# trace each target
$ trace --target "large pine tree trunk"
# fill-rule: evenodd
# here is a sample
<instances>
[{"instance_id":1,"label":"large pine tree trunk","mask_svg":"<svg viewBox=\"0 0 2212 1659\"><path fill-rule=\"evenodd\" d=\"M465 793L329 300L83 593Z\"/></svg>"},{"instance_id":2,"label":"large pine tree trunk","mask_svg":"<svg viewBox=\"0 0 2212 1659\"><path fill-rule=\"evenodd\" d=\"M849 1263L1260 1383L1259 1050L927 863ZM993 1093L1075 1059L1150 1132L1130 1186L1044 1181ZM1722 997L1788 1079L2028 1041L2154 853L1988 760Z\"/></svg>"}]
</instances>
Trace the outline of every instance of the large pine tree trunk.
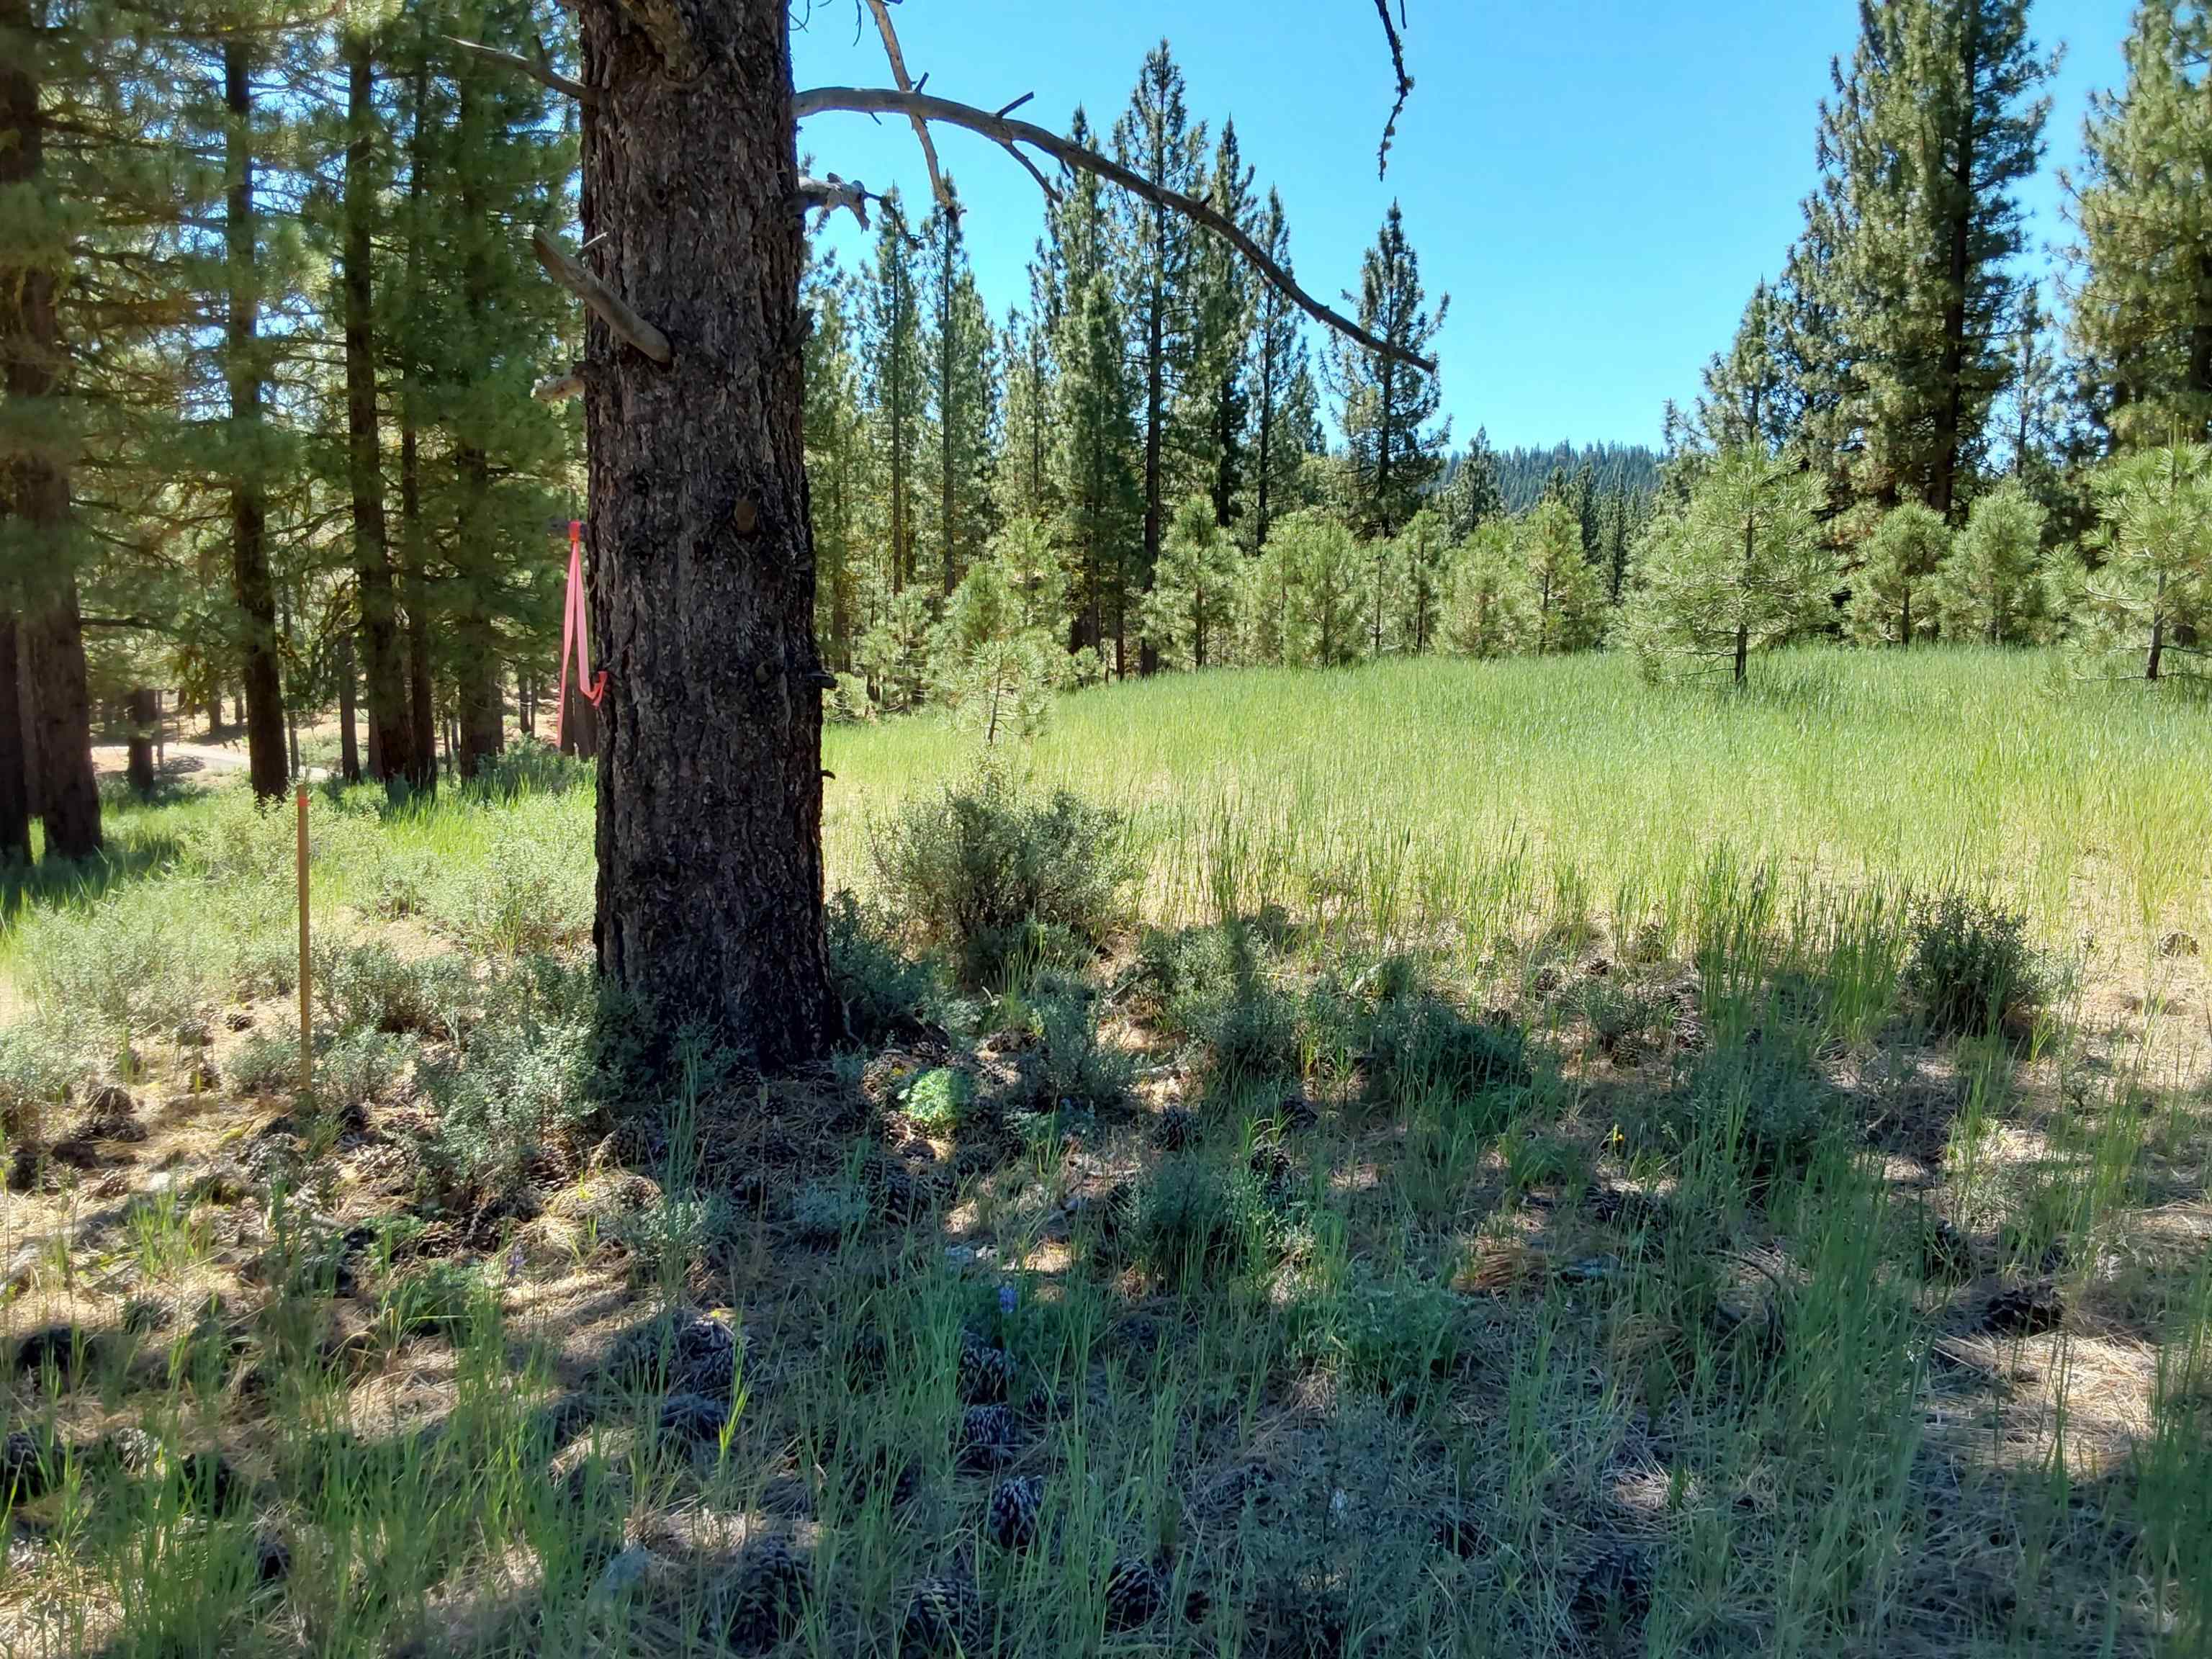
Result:
<instances>
[{"instance_id":1,"label":"large pine tree trunk","mask_svg":"<svg viewBox=\"0 0 2212 1659\"><path fill-rule=\"evenodd\" d=\"M818 1057L837 1016L828 975L823 919L819 664L812 633L815 574L803 455L799 281L803 261L785 0L655 0L649 15L688 35L690 62L675 73L646 33L608 0L592 0L581 13L585 74L598 99L584 109L582 219L597 273L672 341L673 362L659 368L589 320L586 406L594 550L591 616L609 678L600 721L596 942L603 972L647 1006L662 1031L702 1021L765 1066Z\"/></svg>"},{"instance_id":2,"label":"large pine tree trunk","mask_svg":"<svg viewBox=\"0 0 2212 1659\"><path fill-rule=\"evenodd\" d=\"M62 356L53 271L40 256L19 253L20 240L0 239L0 374L23 446L0 458L0 509L21 520L15 533L25 541L19 641L31 711L27 756L17 769L27 802L34 801L45 821L46 856L70 860L91 855L102 845L99 802L90 751L90 703L69 533L71 521L69 461L58 445L40 448L33 410L58 392ZM36 204L42 182L45 131L32 42L36 19L29 0L0 0L0 32L15 47L0 55L0 191L22 194Z\"/></svg>"},{"instance_id":3,"label":"large pine tree trunk","mask_svg":"<svg viewBox=\"0 0 2212 1659\"><path fill-rule=\"evenodd\" d=\"M258 301L252 121L251 46L244 38L233 37L223 46L226 123L226 252L228 262L227 373L233 443L240 447L231 486L234 599L241 620L241 661L245 686L250 780L257 796L281 797L289 781L286 725L276 630L276 603L266 547L266 509L257 441L263 422L262 375L258 358Z\"/></svg>"},{"instance_id":4,"label":"large pine tree trunk","mask_svg":"<svg viewBox=\"0 0 2212 1659\"><path fill-rule=\"evenodd\" d=\"M155 691L149 687L133 688L126 701L128 723L126 773L129 786L142 799L150 798L156 787L155 743L158 729L158 708Z\"/></svg>"},{"instance_id":5,"label":"large pine tree trunk","mask_svg":"<svg viewBox=\"0 0 2212 1659\"><path fill-rule=\"evenodd\" d=\"M410 159L404 286L409 321L403 349L400 398L400 501L406 629L409 783L420 791L435 790L438 778L438 724L435 717L430 644L428 556L422 507L416 380L416 355L421 349L421 247L425 231L422 209L428 150L425 112L428 93L429 21L426 11L410 90Z\"/></svg>"},{"instance_id":6,"label":"large pine tree trunk","mask_svg":"<svg viewBox=\"0 0 2212 1659\"><path fill-rule=\"evenodd\" d=\"M18 623L14 611L0 608L0 864L27 858L29 852L29 805L22 710L19 692Z\"/></svg>"},{"instance_id":7,"label":"large pine tree trunk","mask_svg":"<svg viewBox=\"0 0 2212 1659\"><path fill-rule=\"evenodd\" d=\"M91 756L91 708L76 581L67 575L56 592L25 615L22 641L33 711L33 761L38 775L37 796L45 828L45 852L48 858L82 859L100 852L102 843L98 791ZM66 477L48 482L48 507L57 504L64 520L69 508Z\"/></svg>"},{"instance_id":8,"label":"large pine tree trunk","mask_svg":"<svg viewBox=\"0 0 2212 1659\"><path fill-rule=\"evenodd\" d=\"M345 783L361 782L362 775L357 728L357 667L352 632L343 632L338 641L337 670L338 679L341 738L341 775Z\"/></svg>"},{"instance_id":9,"label":"large pine tree trunk","mask_svg":"<svg viewBox=\"0 0 2212 1659\"><path fill-rule=\"evenodd\" d=\"M384 782L409 776L414 767L413 729L409 722L394 581L390 556L381 468L373 293L373 223L377 206L372 166L375 113L372 45L366 33L349 32L343 39L348 76L348 138L343 203L344 233L341 257L350 493L361 620L360 636L372 771Z\"/></svg>"}]
</instances>

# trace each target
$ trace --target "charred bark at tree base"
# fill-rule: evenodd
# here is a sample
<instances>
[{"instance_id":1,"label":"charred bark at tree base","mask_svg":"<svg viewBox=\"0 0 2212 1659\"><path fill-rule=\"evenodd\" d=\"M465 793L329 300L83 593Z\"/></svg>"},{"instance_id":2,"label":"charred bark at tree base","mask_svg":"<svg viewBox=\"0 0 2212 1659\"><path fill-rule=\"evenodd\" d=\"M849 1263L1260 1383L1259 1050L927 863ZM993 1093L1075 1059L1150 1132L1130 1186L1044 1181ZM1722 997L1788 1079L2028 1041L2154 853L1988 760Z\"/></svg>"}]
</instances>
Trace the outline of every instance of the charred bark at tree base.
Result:
<instances>
[{"instance_id":1,"label":"charred bark at tree base","mask_svg":"<svg viewBox=\"0 0 2212 1659\"><path fill-rule=\"evenodd\" d=\"M656 37L689 40L676 69L616 5L582 9L583 76L595 94L583 112L582 225L597 275L672 342L673 362L660 368L588 319L585 405L593 533L591 623L609 682L599 714L597 951L604 974L666 1034L702 1024L765 1066L807 1062L824 1051L835 1016L823 933L819 662L812 633L815 576L802 449L799 282L804 256L784 0L663 0Z\"/></svg>"}]
</instances>

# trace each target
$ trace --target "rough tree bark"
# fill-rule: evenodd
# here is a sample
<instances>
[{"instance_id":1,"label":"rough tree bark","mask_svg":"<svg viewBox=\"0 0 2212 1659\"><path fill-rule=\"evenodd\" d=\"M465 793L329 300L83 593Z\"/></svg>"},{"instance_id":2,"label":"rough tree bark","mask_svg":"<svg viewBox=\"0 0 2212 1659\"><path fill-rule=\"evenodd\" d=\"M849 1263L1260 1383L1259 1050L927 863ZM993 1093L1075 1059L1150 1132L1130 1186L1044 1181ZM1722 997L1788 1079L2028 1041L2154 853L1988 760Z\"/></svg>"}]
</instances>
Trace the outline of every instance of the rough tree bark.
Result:
<instances>
[{"instance_id":1,"label":"rough tree bark","mask_svg":"<svg viewBox=\"0 0 2212 1659\"><path fill-rule=\"evenodd\" d=\"M362 781L362 773L357 729L357 661L352 631L342 632L337 646L341 733L341 777L347 784Z\"/></svg>"},{"instance_id":2,"label":"rough tree bark","mask_svg":"<svg viewBox=\"0 0 2212 1659\"><path fill-rule=\"evenodd\" d=\"M234 458L231 501L234 600L240 615L250 781L256 794L267 799L283 795L289 780L286 726L276 638L276 603L266 547L266 510L258 450L263 420L263 377L258 362L256 213L253 193L252 50L247 40L234 36L223 46L226 123L226 249L228 272L226 361L232 444L240 452Z\"/></svg>"},{"instance_id":3,"label":"rough tree bark","mask_svg":"<svg viewBox=\"0 0 2212 1659\"><path fill-rule=\"evenodd\" d=\"M661 1030L703 1021L763 1065L785 1066L821 1054L836 1019L823 929L821 674L811 624L816 582L802 447L800 276L804 254L785 0L635 0L633 9L585 0L582 222L596 274L672 342L672 362L662 368L618 340L596 313L587 320L585 404L594 548L590 602L596 643L610 678L600 715L596 945L605 975L645 1004Z\"/></svg>"},{"instance_id":4,"label":"rough tree bark","mask_svg":"<svg viewBox=\"0 0 2212 1659\"><path fill-rule=\"evenodd\" d=\"M14 528L24 577L18 641L31 707L27 763L19 769L27 799L35 802L45 823L45 850L48 858L75 859L95 854L102 845L99 802L90 751L90 705L76 587L67 542L70 524L70 478L66 453L33 443L0 462L0 507L21 522ZM21 406L41 402L58 391L62 356L53 271L34 258L20 263L12 242L0 242L0 374L9 401ZM45 127L33 55L22 50L0 56L0 191L36 193L42 187ZM36 21L30 0L0 0L0 33L20 42L32 39Z\"/></svg>"},{"instance_id":5,"label":"rough tree bark","mask_svg":"<svg viewBox=\"0 0 2212 1659\"><path fill-rule=\"evenodd\" d=\"M420 53L410 88L410 160L404 289L409 316L401 373L400 497L407 644L408 766L404 774L412 788L434 792L438 780L438 733L432 678L427 539L422 514L416 386L416 354L420 348L421 246L424 232L422 210L428 151L425 115L428 90L429 34L426 12Z\"/></svg>"},{"instance_id":6,"label":"rough tree bark","mask_svg":"<svg viewBox=\"0 0 2212 1659\"><path fill-rule=\"evenodd\" d=\"M30 851L28 796L22 711L19 692L18 623L13 610L0 610L0 863L27 859Z\"/></svg>"},{"instance_id":7,"label":"rough tree bark","mask_svg":"<svg viewBox=\"0 0 2212 1659\"><path fill-rule=\"evenodd\" d=\"M373 46L366 32L347 32L343 41L348 76L348 140L343 204L344 228L341 264L350 495L361 622L360 636L372 771L382 781L406 778L413 769L413 732L409 720L381 471L373 295L373 229L377 195L372 165L375 120Z\"/></svg>"}]
</instances>

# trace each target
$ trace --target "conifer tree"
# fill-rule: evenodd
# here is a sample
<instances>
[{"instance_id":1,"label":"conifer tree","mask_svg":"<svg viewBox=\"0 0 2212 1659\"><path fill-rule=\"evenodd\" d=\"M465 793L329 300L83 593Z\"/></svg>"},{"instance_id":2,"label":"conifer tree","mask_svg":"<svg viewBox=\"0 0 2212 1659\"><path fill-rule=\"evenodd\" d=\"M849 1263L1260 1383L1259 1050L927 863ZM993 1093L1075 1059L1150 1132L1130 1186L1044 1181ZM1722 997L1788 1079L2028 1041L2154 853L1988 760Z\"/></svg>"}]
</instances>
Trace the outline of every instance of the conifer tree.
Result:
<instances>
[{"instance_id":1,"label":"conifer tree","mask_svg":"<svg viewBox=\"0 0 2212 1659\"><path fill-rule=\"evenodd\" d=\"M1211 500L1217 526L1228 530L1243 509L1250 469L1249 358L1253 333L1254 280L1243 258L1222 238L1200 236L1190 264L1191 371L1178 416L1189 483ZM1233 121L1224 121L1208 178L1207 201L1224 218L1249 230L1254 228L1257 209L1250 190L1254 170L1243 161Z\"/></svg>"},{"instance_id":2,"label":"conifer tree","mask_svg":"<svg viewBox=\"0 0 2212 1659\"><path fill-rule=\"evenodd\" d=\"M1495 452L1491 448L1486 429L1480 428L1468 451L1454 464L1442 493L1445 533L1455 541L1465 540L1480 526L1504 514L1504 507Z\"/></svg>"},{"instance_id":3,"label":"conifer tree","mask_svg":"<svg viewBox=\"0 0 2212 1659\"><path fill-rule=\"evenodd\" d=\"M1060 506L1051 463L1054 441L1051 338L1043 271L1032 263L1030 309L1011 311L1000 337L1000 356L1004 367L1004 412L1000 424L1001 443L994 473L996 513L1004 522L1026 518L1043 526L1057 518Z\"/></svg>"},{"instance_id":4,"label":"conifer tree","mask_svg":"<svg viewBox=\"0 0 2212 1659\"><path fill-rule=\"evenodd\" d=\"M2071 313L2073 347L2094 389L2097 416L2122 442L2166 443L2176 430L2192 442L2212 432L2212 121L2205 114L2212 59L2212 12L2182 0L2141 0L2125 46L2126 83L2120 94L2094 94L2085 135L2087 165L2074 187L2074 216L2081 237L2073 253L2081 276Z\"/></svg>"},{"instance_id":5,"label":"conifer tree","mask_svg":"<svg viewBox=\"0 0 2212 1659\"><path fill-rule=\"evenodd\" d=\"M1527 583L1532 617L1530 647L1540 654L1577 652L1594 647L1601 640L1606 624L1604 585L1585 555L1580 523L1573 508L1565 499L1556 495L1541 503L1517 522L1518 562Z\"/></svg>"},{"instance_id":6,"label":"conifer tree","mask_svg":"<svg viewBox=\"0 0 2212 1659\"><path fill-rule=\"evenodd\" d=\"M1919 501L1905 501L1882 515L1861 548L1862 563L1851 578L1851 592L1846 613L1851 635L1867 644L1906 645L1934 635L1938 613L1929 591L1952 549L1952 532L1939 514Z\"/></svg>"},{"instance_id":7,"label":"conifer tree","mask_svg":"<svg viewBox=\"0 0 2212 1659\"><path fill-rule=\"evenodd\" d=\"M817 637L825 664L836 673L853 672L857 635L861 625L864 564L861 531L866 467L866 432L850 320L856 308L851 283L843 273L825 260L809 270L805 296L811 320L805 342L805 441L817 573Z\"/></svg>"},{"instance_id":8,"label":"conifer tree","mask_svg":"<svg viewBox=\"0 0 2212 1659\"><path fill-rule=\"evenodd\" d=\"M1136 587L1150 592L1164 536L1170 416L1194 371L1190 286L1193 267L1203 234L1191 221L1165 207L1125 192L1115 197L1122 308L1130 335L1129 356L1137 367L1142 455L1142 544L1136 571ZM1114 159L1156 185L1191 196L1203 193L1206 124L1191 125L1185 105L1183 77L1164 39L1146 57L1127 107L1111 133Z\"/></svg>"},{"instance_id":9,"label":"conifer tree","mask_svg":"<svg viewBox=\"0 0 2212 1659\"><path fill-rule=\"evenodd\" d=\"M1367 643L1363 625L1362 556L1350 530L1332 516L1308 509L1279 520L1269 543L1269 553L1281 560L1285 592L1281 649L1285 660L1327 668L1354 661L1364 653Z\"/></svg>"},{"instance_id":10,"label":"conifer tree","mask_svg":"<svg viewBox=\"0 0 2212 1659\"><path fill-rule=\"evenodd\" d=\"M2046 589L2041 569L2041 545L2045 514L2021 481L2013 477L1978 497L1930 589L1946 636L1997 644L2031 644L2043 633L2047 621Z\"/></svg>"},{"instance_id":11,"label":"conifer tree","mask_svg":"<svg viewBox=\"0 0 2212 1659\"><path fill-rule=\"evenodd\" d=\"M1414 514L1395 538L1394 563L1399 578L1394 592L1390 629L1399 649L1417 654L1435 649L1451 580L1453 556L1441 514L1426 507Z\"/></svg>"},{"instance_id":12,"label":"conifer tree","mask_svg":"<svg viewBox=\"0 0 2212 1659\"><path fill-rule=\"evenodd\" d=\"M2208 627L2212 625L2212 447L2191 444L2128 452L2104 464L2091 478L2102 522L2088 549L2100 562L2080 558L2062 579L2064 608L2073 624L2069 642L2087 672L2152 680L2203 672Z\"/></svg>"},{"instance_id":13,"label":"conifer tree","mask_svg":"<svg viewBox=\"0 0 2212 1659\"><path fill-rule=\"evenodd\" d=\"M1251 544L1264 546L1274 516L1297 506L1297 477L1304 458L1311 447L1316 407L1301 315L1273 284L1262 284L1256 297L1251 352L1251 386L1247 400L1254 414ZM1279 195L1272 188L1254 233L1263 250L1285 272L1292 270L1286 221Z\"/></svg>"},{"instance_id":14,"label":"conifer tree","mask_svg":"<svg viewBox=\"0 0 2212 1659\"><path fill-rule=\"evenodd\" d=\"M1856 492L1887 507L1911 496L1953 520L1986 447L1990 405L2010 380L2009 340L2021 289L2014 263L2024 243L2017 188L2037 167L2048 102L2034 94L2052 68L2028 37L2025 0L1861 0L1861 40L1848 70L1837 65L1834 100L1823 111L1822 156L1834 175L1842 239L1828 280L1841 282L1838 325L1860 383L1855 416L1863 443L1855 465Z\"/></svg>"},{"instance_id":15,"label":"conifer tree","mask_svg":"<svg viewBox=\"0 0 2212 1659\"><path fill-rule=\"evenodd\" d=\"M1642 585L1631 602L1623 624L1627 644L1647 677L1728 672L1735 685L1745 684L1750 654L1784 642L1817 623L1826 610L1834 574L1833 557L1816 533L1814 514L1817 485L1792 462L1753 445L1721 452L1702 475L1687 502L1664 509L1646 528L1638 557Z\"/></svg>"},{"instance_id":16,"label":"conifer tree","mask_svg":"<svg viewBox=\"0 0 2212 1659\"><path fill-rule=\"evenodd\" d=\"M1492 518L1480 524L1461 548L1454 565L1444 635L1452 651L1484 659L1504 656L1522 648L1530 632L1528 574L1521 564L1513 524L1503 518Z\"/></svg>"},{"instance_id":17,"label":"conifer tree","mask_svg":"<svg viewBox=\"0 0 2212 1659\"><path fill-rule=\"evenodd\" d=\"M1332 387L1340 403L1340 423L1346 434L1358 496L1358 527L1364 535L1391 536L1412 515L1442 469L1449 423L1435 424L1442 400L1437 376L1340 338L1329 358ZM1427 354L1449 309L1449 295L1440 298L1432 315L1419 276L1418 257L1406 237L1401 210L1394 201L1376 242L1363 259L1358 320L1368 332L1418 356Z\"/></svg>"},{"instance_id":18,"label":"conifer tree","mask_svg":"<svg viewBox=\"0 0 2212 1659\"><path fill-rule=\"evenodd\" d=\"M925 292L922 356L927 367L937 471L935 549L943 593L951 596L962 572L978 557L988 537L988 470L995 402L992 331L968 260L957 192L948 176L943 200L925 222L921 234Z\"/></svg>"},{"instance_id":19,"label":"conifer tree","mask_svg":"<svg viewBox=\"0 0 2212 1659\"><path fill-rule=\"evenodd\" d=\"M921 472L926 373L913 238L895 191L882 204L873 266L866 283L861 358L875 447L884 477L885 542L889 592L898 594L915 575L919 532L915 500Z\"/></svg>"},{"instance_id":20,"label":"conifer tree","mask_svg":"<svg viewBox=\"0 0 2212 1659\"><path fill-rule=\"evenodd\" d=\"M0 0L0 669L9 676L0 699L0 861L29 854L29 816L35 802L49 859L86 858L102 846L100 806L90 752L90 702L77 581L84 553L70 495L79 439L66 412L70 345L63 332L73 242L69 180L58 176L68 149L52 141L52 123L68 115L73 88L55 85L70 70L84 73L85 20L73 16L51 26L27 0ZM30 692L27 712L17 700L18 682Z\"/></svg>"},{"instance_id":21,"label":"conifer tree","mask_svg":"<svg viewBox=\"0 0 2212 1659\"><path fill-rule=\"evenodd\" d=\"M1200 492L1188 496L1177 506L1166 538L1152 590L1143 603L1146 637L1164 665L1200 669L1222 659L1232 626L1239 559L1234 543L1216 520L1217 503L1212 496Z\"/></svg>"},{"instance_id":22,"label":"conifer tree","mask_svg":"<svg viewBox=\"0 0 2212 1659\"><path fill-rule=\"evenodd\" d=\"M1729 352L1711 359L1703 373L1703 389L1696 405L1695 430L1705 448L1721 449L1753 442L1777 452L1794 436L1796 416L1786 365L1783 305L1764 280L1755 286Z\"/></svg>"}]
</instances>

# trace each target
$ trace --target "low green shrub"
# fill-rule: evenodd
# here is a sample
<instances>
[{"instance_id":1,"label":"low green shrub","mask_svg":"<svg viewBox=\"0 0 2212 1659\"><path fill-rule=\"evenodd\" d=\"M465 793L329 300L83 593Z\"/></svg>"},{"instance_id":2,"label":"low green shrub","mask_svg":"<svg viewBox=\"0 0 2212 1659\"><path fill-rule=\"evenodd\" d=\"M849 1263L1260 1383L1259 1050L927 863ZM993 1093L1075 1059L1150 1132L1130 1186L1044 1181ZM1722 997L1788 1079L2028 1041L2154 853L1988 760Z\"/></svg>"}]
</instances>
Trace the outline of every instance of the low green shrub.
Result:
<instances>
[{"instance_id":1,"label":"low green shrub","mask_svg":"<svg viewBox=\"0 0 2212 1659\"><path fill-rule=\"evenodd\" d=\"M1177 1288L1201 1282L1207 1274L1231 1264L1236 1256L1239 1235L1234 1190L1224 1173L1213 1164L1194 1155L1180 1155L1165 1159L1134 1193L1127 1231L1121 1242L1135 1265L1161 1284Z\"/></svg>"},{"instance_id":2,"label":"low green shrub","mask_svg":"<svg viewBox=\"0 0 2212 1659\"><path fill-rule=\"evenodd\" d=\"M453 954L406 961L384 944L374 941L318 947L314 990L325 1012L343 1030L361 1029L393 1034L411 1032L450 1038L457 1036L473 983L466 961Z\"/></svg>"},{"instance_id":3,"label":"low green shrub","mask_svg":"<svg viewBox=\"0 0 2212 1659\"><path fill-rule=\"evenodd\" d=\"M1972 897L1954 890L1919 906L1911 921L1902 987L1934 1032L1943 1035L1971 1035L1996 1029L2018 1033L2025 1027L2046 994L2042 971L2027 937L2025 918L1985 898Z\"/></svg>"},{"instance_id":4,"label":"low green shrub","mask_svg":"<svg viewBox=\"0 0 2212 1659\"><path fill-rule=\"evenodd\" d=\"M1148 935L1139 950L1140 981L1149 991L1162 1028L1194 1043L1200 1049L1201 1073L1209 1092L1229 1092L1248 1085L1267 1084L1296 1077L1300 1068L1300 1019L1297 1003L1270 977L1258 934L1242 921L1215 927Z\"/></svg>"},{"instance_id":5,"label":"low green shrub","mask_svg":"<svg viewBox=\"0 0 2212 1659\"><path fill-rule=\"evenodd\" d=\"M1366 1024L1363 1070L1368 1099L1400 1109L1441 1100L1465 1103L1525 1087L1531 1082L1524 1033L1517 1027L1470 1018L1440 995L1419 989L1383 997L1373 1007Z\"/></svg>"},{"instance_id":6,"label":"low green shrub","mask_svg":"<svg viewBox=\"0 0 2212 1659\"><path fill-rule=\"evenodd\" d=\"M1098 999L1087 986L1048 982L1030 998L1037 1043L1025 1057L1024 1079L1029 1105L1038 1110L1095 1112L1121 1105L1127 1100L1134 1079L1135 1058L1126 1050L1101 1040Z\"/></svg>"},{"instance_id":7,"label":"low green shrub","mask_svg":"<svg viewBox=\"0 0 2212 1659\"><path fill-rule=\"evenodd\" d=\"M422 1150L425 1167L446 1190L493 1200L514 1191L540 1158L562 1149L582 1123L599 1110L596 998L590 972L540 960L524 963L493 983L483 1014L453 1054L428 1061L419 1069L418 1079L434 1107L434 1128Z\"/></svg>"},{"instance_id":8,"label":"low green shrub","mask_svg":"<svg viewBox=\"0 0 2212 1659\"><path fill-rule=\"evenodd\" d=\"M922 943L949 952L962 983L975 988L1000 981L1022 959L1063 960L1097 949L1127 916L1127 892L1138 871L1124 821L1118 815L1060 790L1042 801L1024 800L1001 769L986 767L975 787L915 801L896 818L874 827L871 852L882 886Z\"/></svg>"},{"instance_id":9,"label":"low green shrub","mask_svg":"<svg viewBox=\"0 0 2212 1659\"><path fill-rule=\"evenodd\" d=\"M937 971L932 964L909 957L899 949L888 927L863 909L850 890L841 890L830 899L826 915L827 946L833 984L844 1006L848 1037L864 1046L873 1047L938 1023L935 1016L943 994Z\"/></svg>"}]
</instances>

